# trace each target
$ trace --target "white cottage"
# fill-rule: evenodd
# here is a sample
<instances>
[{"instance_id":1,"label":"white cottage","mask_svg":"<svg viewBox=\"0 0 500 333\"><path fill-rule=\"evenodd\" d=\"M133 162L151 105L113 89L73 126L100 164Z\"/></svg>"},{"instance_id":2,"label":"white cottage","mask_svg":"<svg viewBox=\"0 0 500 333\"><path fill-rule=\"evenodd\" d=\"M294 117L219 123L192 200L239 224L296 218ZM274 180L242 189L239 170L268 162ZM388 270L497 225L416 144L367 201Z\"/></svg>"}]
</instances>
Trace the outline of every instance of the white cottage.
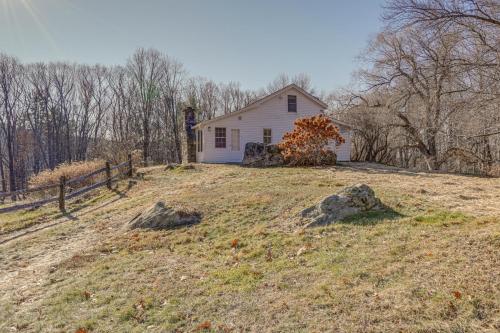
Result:
<instances>
[{"instance_id":1,"label":"white cottage","mask_svg":"<svg viewBox=\"0 0 500 333\"><path fill-rule=\"evenodd\" d=\"M310 117L322 113L327 108L326 104L299 87L292 84L282 89L262 98L235 112L193 125L187 133L192 133L194 141L191 148L196 151L195 161L203 163L240 163L243 158L245 144L249 142L256 142L268 144L275 144L281 141L284 134L292 130L294 126L294 122L297 118ZM337 146L333 142L329 147L336 152L338 161L349 161L351 150L351 128L347 125L336 120L332 120L340 129L342 135L345 139L345 143ZM193 161L194 153L188 158ZM185 122L189 123L187 114Z\"/></svg>"}]
</instances>

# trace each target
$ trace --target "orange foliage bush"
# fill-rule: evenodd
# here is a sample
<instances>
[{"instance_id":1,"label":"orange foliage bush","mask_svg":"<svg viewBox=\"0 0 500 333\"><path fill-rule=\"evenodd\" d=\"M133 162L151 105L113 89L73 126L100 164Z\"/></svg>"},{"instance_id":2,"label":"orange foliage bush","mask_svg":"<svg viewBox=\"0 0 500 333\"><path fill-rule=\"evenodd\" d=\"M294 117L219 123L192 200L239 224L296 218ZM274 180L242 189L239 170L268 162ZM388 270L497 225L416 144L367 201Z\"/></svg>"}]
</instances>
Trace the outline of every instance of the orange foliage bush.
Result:
<instances>
[{"instance_id":1,"label":"orange foliage bush","mask_svg":"<svg viewBox=\"0 0 500 333\"><path fill-rule=\"evenodd\" d=\"M295 126L292 132L286 133L279 145L280 148L287 164L296 166L299 165L320 165L329 164L335 160L335 154L327 148L329 140L333 140L340 144L345 142L344 138L340 135L339 130L332 122L331 119L323 115L319 115L308 118L297 119L294 124Z\"/></svg>"}]
</instances>

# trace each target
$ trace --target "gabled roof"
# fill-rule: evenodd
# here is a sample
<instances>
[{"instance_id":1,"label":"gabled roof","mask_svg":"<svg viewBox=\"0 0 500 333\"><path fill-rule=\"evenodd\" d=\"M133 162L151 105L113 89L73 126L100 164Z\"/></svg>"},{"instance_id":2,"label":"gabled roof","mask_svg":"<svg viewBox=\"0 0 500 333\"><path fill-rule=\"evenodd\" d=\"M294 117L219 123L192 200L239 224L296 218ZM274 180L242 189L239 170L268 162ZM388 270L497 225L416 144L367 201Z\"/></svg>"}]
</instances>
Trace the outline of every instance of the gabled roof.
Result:
<instances>
[{"instance_id":1,"label":"gabled roof","mask_svg":"<svg viewBox=\"0 0 500 333\"><path fill-rule=\"evenodd\" d=\"M353 129L353 126L340 120L339 120L336 118L329 116L329 117L332 121L335 124L340 126L345 127L349 129Z\"/></svg>"},{"instance_id":2,"label":"gabled roof","mask_svg":"<svg viewBox=\"0 0 500 333\"><path fill-rule=\"evenodd\" d=\"M307 98L320 106L325 109L328 108L328 105L311 94L306 91L295 84L291 84L277 91L263 97L253 102L241 109L237 111L227 114L216 117L212 119L201 122L192 127L196 128L202 125L204 125L223 119L227 118L231 116L243 113L243 112L251 110L257 107L271 99L282 94L291 89L296 89Z\"/></svg>"}]
</instances>

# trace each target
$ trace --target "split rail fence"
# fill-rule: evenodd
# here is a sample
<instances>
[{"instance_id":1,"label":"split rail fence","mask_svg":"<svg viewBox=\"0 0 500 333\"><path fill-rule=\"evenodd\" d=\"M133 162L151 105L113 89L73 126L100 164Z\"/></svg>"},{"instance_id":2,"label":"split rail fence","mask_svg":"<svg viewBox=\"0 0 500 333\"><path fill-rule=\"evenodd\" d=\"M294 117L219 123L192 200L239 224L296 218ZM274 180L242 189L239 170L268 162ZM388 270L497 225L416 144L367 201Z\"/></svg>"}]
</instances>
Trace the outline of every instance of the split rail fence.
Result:
<instances>
[{"instance_id":1,"label":"split rail fence","mask_svg":"<svg viewBox=\"0 0 500 333\"><path fill-rule=\"evenodd\" d=\"M16 197L20 195L25 195L30 193L46 191L51 189L58 188L58 195L49 198L43 199L37 201L0 208L0 214L24 209L37 208L50 203L58 201L59 205L59 210L63 212L66 210L66 200L72 199L97 188L105 186L111 191L113 181L115 181L123 175L129 177L133 177L133 164L131 154L129 154L127 161L121 163L113 166L109 162L105 162L105 166L88 174L67 180L63 175L60 179L59 184L52 184L20 190L12 192L0 192L0 200L10 197ZM105 179L86 187L69 192L67 190L71 186L82 182L105 172ZM112 177L113 170L119 171ZM125 168L125 172L119 170Z\"/></svg>"}]
</instances>

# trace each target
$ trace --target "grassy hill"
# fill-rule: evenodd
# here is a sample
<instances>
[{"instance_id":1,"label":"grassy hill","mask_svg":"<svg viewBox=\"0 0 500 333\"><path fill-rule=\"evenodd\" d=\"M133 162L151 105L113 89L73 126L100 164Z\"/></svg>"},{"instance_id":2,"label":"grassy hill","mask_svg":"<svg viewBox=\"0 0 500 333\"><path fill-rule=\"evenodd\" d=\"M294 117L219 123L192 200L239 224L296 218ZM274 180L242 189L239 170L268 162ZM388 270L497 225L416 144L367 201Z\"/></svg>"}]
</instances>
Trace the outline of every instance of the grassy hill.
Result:
<instances>
[{"instance_id":1,"label":"grassy hill","mask_svg":"<svg viewBox=\"0 0 500 333\"><path fill-rule=\"evenodd\" d=\"M144 168L145 178L129 189L122 183L115 192L103 191L72 205L68 214L60 215L52 208L19 214L0 215L0 332L72 332L84 327L88 332L166 332L202 331L235 332L246 331L285 332L497 332L500 328L500 183L499 179L417 173L366 165L322 169L306 168L251 169L225 165L197 165L194 170L165 170L161 167ZM357 216L327 227L303 229L297 214L323 197L355 183L367 183L391 210ZM126 231L123 224L161 199L172 205L199 209L204 214L202 223L190 228L167 231Z\"/></svg>"}]
</instances>

